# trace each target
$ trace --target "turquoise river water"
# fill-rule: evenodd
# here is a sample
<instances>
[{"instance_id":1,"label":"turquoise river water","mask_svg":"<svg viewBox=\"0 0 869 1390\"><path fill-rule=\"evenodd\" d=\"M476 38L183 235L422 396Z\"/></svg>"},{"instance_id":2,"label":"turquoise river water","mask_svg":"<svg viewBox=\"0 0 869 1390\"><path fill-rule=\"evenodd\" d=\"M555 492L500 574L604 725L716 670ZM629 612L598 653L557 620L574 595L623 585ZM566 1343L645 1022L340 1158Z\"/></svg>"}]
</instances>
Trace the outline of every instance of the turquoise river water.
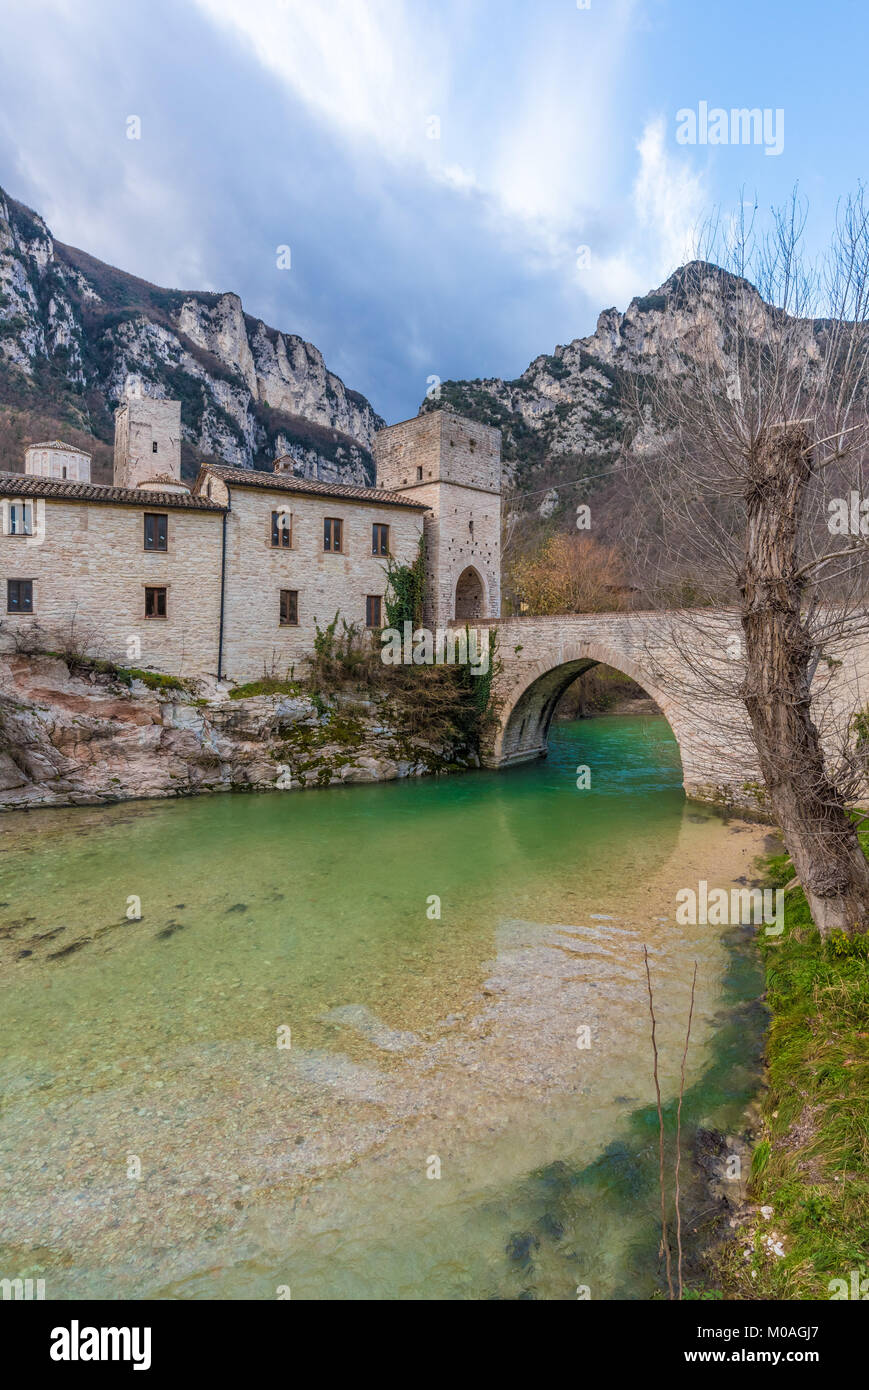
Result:
<instances>
[{"instance_id":1,"label":"turquoise river water","mask_svg":"<svg viewBox=\"0 0 869 1390\"><path fill-rule=\"evenodd\" d=\"M613 716L554 726L547 761L509 771L308 792L221 796L7 815L0 824L0 1009L4 1025L0 1077L0 1277L44 1277L47 1298L550 1299L647 1298L658 1284L657 1137L642 946L648 944L656 993L664 1101L674 1100L694 960L700 970L684 1112L688 1128L736 1124L756 1081L761 979L753 948L740 930L675 925L675 891L703 879L725 886L751 873L763 832L684 801L677 748L663 719ZM577 788L577 765L591 768L591 788Z\"/></svg>"}]
</instances>

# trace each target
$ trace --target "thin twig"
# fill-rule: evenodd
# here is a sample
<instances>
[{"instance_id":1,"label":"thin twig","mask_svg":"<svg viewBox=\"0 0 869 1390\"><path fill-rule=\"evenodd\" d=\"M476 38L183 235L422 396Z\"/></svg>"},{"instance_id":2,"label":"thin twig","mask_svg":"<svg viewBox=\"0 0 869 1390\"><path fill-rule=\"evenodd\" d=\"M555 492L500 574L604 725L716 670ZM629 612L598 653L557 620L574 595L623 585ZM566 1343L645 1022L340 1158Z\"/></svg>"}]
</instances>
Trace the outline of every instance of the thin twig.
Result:
<instances>
[{"instance_id":1,"label":"thin twig","mask_svg":"<svg viewBox=\"0 0 869 1390\"><path fill-rule=\"evenodd\" d=\"M681 1117L685 1079L685 1068L694 1009L697 971L697 964L695 960L692 982L688 1022L681 1065L680 1091L677 1112L676 1136L675 1192L677 1251L678 1297L681 1302L683 1295L682 1267L683 1257L681 1237L680 1182L681 1139Z\"/></svg>"},{"instance_id":2,"label":"thin twig","mask_svg":"<svg viewBox=\"0 0 869 1390\"><path fill-rule=\"evenodd\" d=\"M661 1197L662 1241L665 1252L667 1279L670 1301L674 1298L671 1268L671 1258L666 1217L666 1202L664 1168L664 1125L658 1071L658 1054L656 1042L656 1022L653 1004L653 998L647 947L644 943L644 958L647 977L651 1023L651 1036L653 1055L653 1074L656 1092L659 1129L659 1181Z\"/></svg>"}]
</instances>

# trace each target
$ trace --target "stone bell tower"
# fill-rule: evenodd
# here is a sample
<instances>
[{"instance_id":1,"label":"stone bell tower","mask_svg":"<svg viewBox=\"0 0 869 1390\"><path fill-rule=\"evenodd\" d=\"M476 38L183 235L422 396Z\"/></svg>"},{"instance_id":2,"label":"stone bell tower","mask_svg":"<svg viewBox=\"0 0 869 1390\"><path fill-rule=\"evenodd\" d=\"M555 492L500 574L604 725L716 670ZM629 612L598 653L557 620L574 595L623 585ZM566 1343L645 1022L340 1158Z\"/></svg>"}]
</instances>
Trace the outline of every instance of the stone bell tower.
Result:
<instances>
[{"instance_id":1,"label":"stone bell tower","mask_svg":"<svg viewBox=\"0 0 869 1390\"><path fill-rule=\"evenodd\" d=\"M115 410L114 486L130 488L151 488L166 491L189 491L181 479L181 402L130 394Z\"/></svg>"},{"instance_id":2,"label":"stone bell tower","mask_svg":"<svg viewBox=\"0 0 869 1390\"><path fill-rule=\"evenodd\" d=\"M501 431L472 421L448 409L438 409L383 429L374 438L377 487L405 493L428 506L424 521L427 568L427 597L425 622L430 628L442 627L452 620L500 617Z\"/></svg>"}]
</instances>

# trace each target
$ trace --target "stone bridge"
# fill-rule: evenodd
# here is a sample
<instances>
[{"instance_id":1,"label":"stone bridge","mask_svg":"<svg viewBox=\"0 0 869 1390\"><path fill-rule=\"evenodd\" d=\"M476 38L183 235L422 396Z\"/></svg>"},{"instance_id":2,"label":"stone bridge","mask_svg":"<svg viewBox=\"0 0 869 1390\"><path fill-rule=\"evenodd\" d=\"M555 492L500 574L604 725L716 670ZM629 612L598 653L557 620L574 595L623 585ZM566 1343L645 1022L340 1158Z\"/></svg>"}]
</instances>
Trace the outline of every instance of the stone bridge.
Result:
<instances>
[{"instance_id":1,"label":"stone bridge","mask_svg":"<svg viewBox=\"0 0 869 1390\"><path fill-rule=\"evenodd\" d=\"M631 676L657 703L670 725L680 750L685 791L689 796L763 812L764 797L747 715L738 694L743 672L741 627L736 612L703 612L641 612L477 620L477 626L496 628L499 667L494 690L501 703L499 727L485 756L488 766L503 767L546 755L549 726L559 700L576 677L600 662ZM830 754L847 737L853 711L869 701L869 664L864 653L836 651L834 660L820 664L813 688L813 712Z\"/></svg>"}]
</instances>

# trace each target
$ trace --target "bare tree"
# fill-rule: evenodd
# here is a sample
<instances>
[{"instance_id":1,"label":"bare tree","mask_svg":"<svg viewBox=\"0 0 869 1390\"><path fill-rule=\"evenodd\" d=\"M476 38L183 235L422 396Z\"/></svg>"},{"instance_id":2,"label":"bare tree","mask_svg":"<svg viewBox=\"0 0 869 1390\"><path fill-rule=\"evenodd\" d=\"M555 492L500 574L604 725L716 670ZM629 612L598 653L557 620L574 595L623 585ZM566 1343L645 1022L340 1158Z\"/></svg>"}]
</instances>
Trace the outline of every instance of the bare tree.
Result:
<instances>
[{"instance_id":1,"label":"bare tree","mask_svg":"<svg viewBox=\"0 0 869 1390\"><path fill-rule=\"evenodd\" d=\"M848 809L865 789L866 739L856 734L834 746L823 726L825 711L838 701L838 723L853 729L861 700L857 684L826 699L834 674L869 630L869 502L861 512L869 430L869 209L862 190L841 204L830 244L819 260L809 263L803 249L807 211L796 195L762 233L742 214L706 229L702 256L670 278L654 373L637 374L633 403L636 424L629 455L651 483L658 510L657 579L660 592L691 592L697 605L694 621L704 624L703 604L730 605L744 636L744 658L738 682L717 678L721 701L738 696L747 711L767 796L820 932L865 932L869 926L869 868ZM696 675L709 691L710 665L696 660Z\"/></svg>"}]
</instances>

